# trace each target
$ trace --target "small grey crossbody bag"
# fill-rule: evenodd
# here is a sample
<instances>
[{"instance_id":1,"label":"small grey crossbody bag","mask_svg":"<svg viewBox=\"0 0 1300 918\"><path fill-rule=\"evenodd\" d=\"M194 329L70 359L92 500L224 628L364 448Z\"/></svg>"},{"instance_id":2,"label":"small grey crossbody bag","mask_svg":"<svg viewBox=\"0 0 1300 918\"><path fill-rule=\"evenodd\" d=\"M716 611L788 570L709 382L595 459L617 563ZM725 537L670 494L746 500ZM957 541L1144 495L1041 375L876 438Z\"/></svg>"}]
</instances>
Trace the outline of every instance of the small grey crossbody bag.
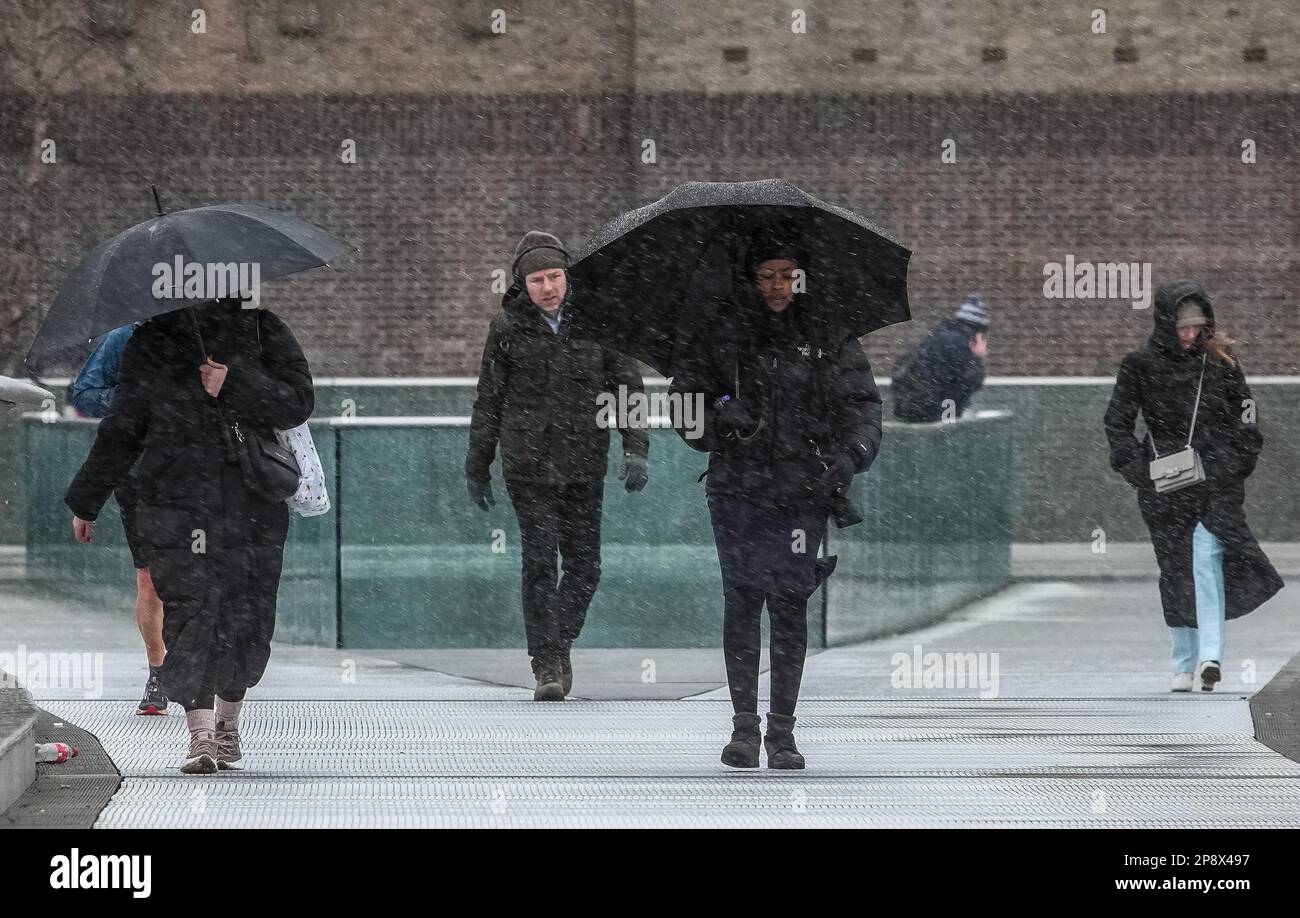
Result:
<instances>
[{"instance_id":1,"label":"small grey crossbody bag","mask_svg":"<svg viewBox=\"0 0 1300 918\"><path fill-rule=\"evenodd\" d=\"M1205 355L1203 354L1202 366L1190 428L1185 449L1161 457L1157 450L1154 439L1148 429L1148 434L1155 457L1149 464L1149 473L1155 489L1159 494L1171 492L1205 481L1205 475L1201 459L1197 451L1191 446L1202 389L1205 369Z\"/></svg>"}]
</instances>

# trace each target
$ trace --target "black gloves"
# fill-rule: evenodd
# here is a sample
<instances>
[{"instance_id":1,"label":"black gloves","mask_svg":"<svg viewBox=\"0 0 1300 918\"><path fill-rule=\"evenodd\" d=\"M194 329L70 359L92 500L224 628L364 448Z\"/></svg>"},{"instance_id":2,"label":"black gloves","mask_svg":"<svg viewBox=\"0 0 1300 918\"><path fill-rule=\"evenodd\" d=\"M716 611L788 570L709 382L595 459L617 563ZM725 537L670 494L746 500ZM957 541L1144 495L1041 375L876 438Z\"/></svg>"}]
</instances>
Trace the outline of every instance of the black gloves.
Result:
<instances>
[{"instance_id":1,"label":"black gloves","mask_svg":"<svg viewBox=\"0 0 1300 918\"><path fill-rule=\"evenodd\" d=\"M648 462L646 456L630 453L624 453L623 465L618 476L619 480L625 481L625 490L630 493L642 491L648 480Z\"/></svg>"},{"instance_id":2,"label":"black gloves","mask_svg":"<svg viewBox=\"0 0 1300 918\"><path fill-rule=\"evenodd\" d=\"M490 479L479 479L468 477L467 482L468 491L470 499L485 512L495 505Z\"/></svg>"},{"instance_id":3,"label":"black gloves","mask_svg":"<svg viewBox=\"0 0 1300 918\"><path fill-rule=\"evenodd\" d=\"M725 438L735 434L746 436L753 432L758 423L749 411L746 405L737 399L729 399L716 405L714 420L715 428L718 436Z\"/></svg>"},{"instance_id":4,"label":"black gloves","mask_svg":"<svg viewBox=\"0 0 1300 918\"><path fill-rule=\"evenodd\" d=\"M848 448L849 455L854 464L855 472L859 474L867 471L876 458L877 448L867 441L852 442Z\"/></svg>"},{"instance_id":5,"label":"black gloves","mask_svg":"<svg viewBox=\"0 0 1300 918\"><path fill-rule=\"evenodd\" d=\"M856 466L854 459L848 453L840 452L829 458L825 469L820 478L820 485L826 495L834 495L846 492L851 484Z\"/></svg>"}]
</instances>

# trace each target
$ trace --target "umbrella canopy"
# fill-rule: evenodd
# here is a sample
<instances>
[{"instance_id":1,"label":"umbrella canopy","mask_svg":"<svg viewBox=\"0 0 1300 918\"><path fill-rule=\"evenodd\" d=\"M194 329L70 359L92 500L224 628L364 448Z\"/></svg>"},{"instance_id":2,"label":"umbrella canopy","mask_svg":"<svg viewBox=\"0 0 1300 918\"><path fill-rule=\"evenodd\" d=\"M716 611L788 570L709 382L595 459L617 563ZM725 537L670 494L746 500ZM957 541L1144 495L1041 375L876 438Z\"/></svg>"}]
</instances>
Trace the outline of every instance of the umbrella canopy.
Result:
<instances>
[{"instance_id":1,"label":"umbrella canopy","mask_svg":"<svg viewBox=\"0 0 1300 918\"><path fill-rule=\"evenodd\" d=\"M218 297L188 295L174 269L179 265L255 267L260 282L327 265L354 247L302 219L257 205L221 204L160 215L128 229L93 248L65 279L41 325L25 361L28 373L37 373L44 366L83 350L95 337L114 328ZM160 283L159 265L166 265L173 284ZM218 268L211 273L219 279L227 274ZM226 295L239 296L236 288Z\"/></svg>"},{"instance_id":2,"label":"umbrella canopy","mask_svg":"<svg viewBox=\"0 0 1300 918\"><path fill-rule=\"evenodd\" d=\"M753 282L744 275L746 249L756 239L779 240L807 251L806 290L839 334L856 337L910 318L905 279L911 252L887 231L857 213L819 200L784 180L769 180L733 183L688 182L656 202L624 214L602 227L583 249L569 272L583 294L575 311L572 334L597 340L644 362L665 375L673 375L673 354L688 341L694 328L733 303L736 284Z\"/></svg>"},{"instance_id":3,"label":"umbrella canopy","mask_svg":"<svg viewBox=\"0 0 1300 918\"><path fill-rule=\"evenodd\" d=\"M40 407L48 401L51 403L55 400L53 394L47 390L26 381L0 375L0 403L6 403L24 407Z\"/></svg>"}]
</instances>

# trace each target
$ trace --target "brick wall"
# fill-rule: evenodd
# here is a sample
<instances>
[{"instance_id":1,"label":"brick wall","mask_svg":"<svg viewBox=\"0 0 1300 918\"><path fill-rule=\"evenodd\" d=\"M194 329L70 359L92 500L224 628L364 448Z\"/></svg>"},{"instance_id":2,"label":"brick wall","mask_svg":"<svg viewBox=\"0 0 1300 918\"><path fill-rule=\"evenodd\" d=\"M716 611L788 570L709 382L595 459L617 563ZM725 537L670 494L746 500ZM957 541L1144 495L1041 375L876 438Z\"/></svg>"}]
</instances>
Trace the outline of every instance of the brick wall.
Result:
<instances>
[{"instance_id":1,"label":"brick wall","mask_svg":"<svg viewBox=\"0 0 1300 918\"><path fill-rule=\"evenodd\" d=\"M1209 3L1204 0L1125 0L1102 3L1060 2L1056 0L725 0L644 0L635 4L637 31L636 87L642 91L705 89L716 92L813 90L822 91L1000 91L1065 92L1081 88L1118 93L1155 90L1288 88L1300 77L1300 59L1293 50L1300 33L1300 18L1290 0ZM1092 9L1106 11L1105 33L1094 33ZM795 32L794 10L803 10L803 31Z\"/></svg>"},{"instance_id":2,"label":"brick wall","mask_svg":"<svg viewBox=\"0 0 1300 918\"><path fill-rule=\"evenodd\" d=\"M49 0L39 8L41 26L64 24L86 30L93 10L99 25L93 32L99 52L82 60L65 87L119 92L506 92L520 89L750 92L829 91L1107 91L1288 89L1300 78L1300 23L1293 0L1109 0L1105 3L1050 0L476 0L206 0L201 4L169 0ZM206 12L205 32L194 33L194 7ZM1105 9L1105 32L1095 32L1092 10ZM491 31L495 10L504 12L504 32Z\"/></svg>"},{"instance_id":3,"label":"brick wall","mask_svg":"<svg viewBox=\"0 0 1300 918\"><path fill-rule=\"evenodd\" d=\"M1044 300L1042 264L1063 259L1152 262L1156 282L1186 275L1201 278L1217 298L1224 321L1244 342L1250 372L1297 373L1298 208L1294 95L1069 95L1029 96L569 94L529 96L158 96L112 99L69 96L55 110L50 129L60 148L40 200L18 193L13 183L23 129L21 100L0 98L0 191L6 209L28 207L43 228L44 298L84 248L153 212L148 185L157 182L170 209L228 200L258 201L315 220L361 247L338 271L317 271L273 285L268 303L289 317L318 373L331 375L458 374L475 372L482 334L499 297L491 293L492 270L507 267L514 242L529 227L552 228L575 248L601 223L690 179L735 180L782 176L820 197L855 208L890 227L914 249L910 283L915 323L869 338L869 352L886 373L898 351L973 289L983 291L996 315L990 371L997 374L1105 374L1148 331L1149 314L1121 303ZM0 363L22 353L35 329L29 324L0 338ZM346 137L358 141L358 163L341 163L338 144ZM1256 164L1239 161L1243 137L1259 144ZM641 142L655 139L657 163L640 163ZM957 163L940 162L943 139L956 141ZM10 221L0 221L0 252L5 249Z\"/></svg>"}]
</instances>

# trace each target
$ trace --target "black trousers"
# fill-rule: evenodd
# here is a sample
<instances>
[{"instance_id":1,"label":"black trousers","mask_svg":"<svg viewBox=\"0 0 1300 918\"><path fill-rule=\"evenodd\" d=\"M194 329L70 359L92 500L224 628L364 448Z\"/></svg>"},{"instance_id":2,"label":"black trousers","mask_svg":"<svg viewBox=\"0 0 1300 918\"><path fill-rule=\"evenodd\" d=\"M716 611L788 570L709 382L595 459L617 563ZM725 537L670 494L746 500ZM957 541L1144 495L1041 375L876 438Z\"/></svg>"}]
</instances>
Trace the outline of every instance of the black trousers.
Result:
<instances>
[{"instance_id":1,"label":"black trousers","mask_svg":"<svg viewBox=\"0 0 1300 918\"><path fill-rule=\"evenodd\" d=\"M798 698L807 649L807 607L809 597L802 593L794 594L784 590L768 593L752 588L733 588L725 591L723 645L730 695L735 713L757 713L761 646L761 615L766 600L770 625L770 659L771 712L784 715L793 715Z\"/></svg>"},{"instance_id":2,"label":"black trousers","mask_svg":"<svg viewBox=\"0 0 1300 918\"><path fill-rule=\"evenodd\" d=\"M580 634L600 577L600 535L604 480L553 484L506 480L506 484L518 519L522 542L522 602L528 651L535 661L551 659L567 651ZM557 555L563 575L557 577Z\"/></svg>"},{"instance_id":3,"label":"black trousers","mask_svg":"<svg viewBox=\"0 0 1300 918\"><path fill-rule=\"evenodd\" d=\"M709 495L709 505L724 587L723 647L731 698L736 713L757 713L761 642L761 617L766 603L770 627L770 652L771 712L792 716L798 699L807 648L807 611L809 598L828 574L819 568L818 550L825 536L828 509L822 501L768 494L718 493ZM803 538L795 542L794 533L802 533Z\"/></svg>"}]
</instances>

